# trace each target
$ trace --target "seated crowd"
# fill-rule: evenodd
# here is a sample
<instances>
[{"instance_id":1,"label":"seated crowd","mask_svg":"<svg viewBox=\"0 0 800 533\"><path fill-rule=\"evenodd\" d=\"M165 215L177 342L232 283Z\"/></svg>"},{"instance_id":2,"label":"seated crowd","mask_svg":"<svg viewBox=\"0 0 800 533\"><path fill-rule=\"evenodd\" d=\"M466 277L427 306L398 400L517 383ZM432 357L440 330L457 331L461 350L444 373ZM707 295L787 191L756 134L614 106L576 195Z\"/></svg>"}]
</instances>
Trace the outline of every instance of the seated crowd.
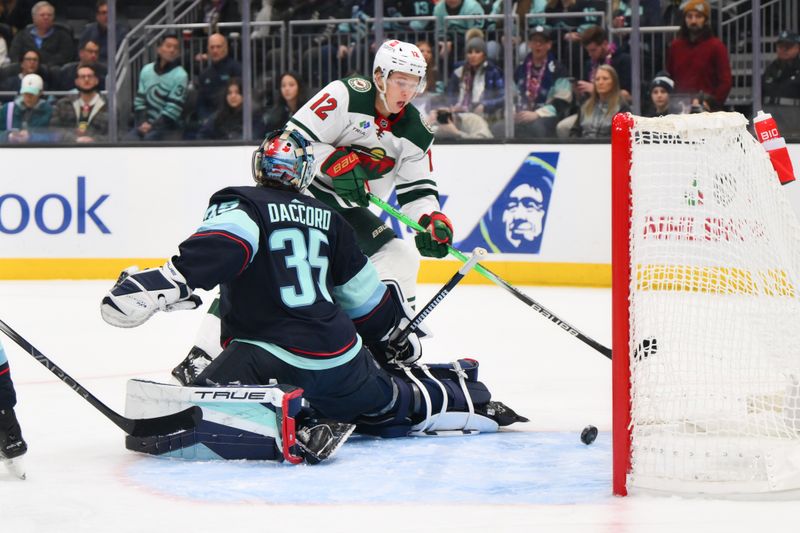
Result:
<instances>
[{"instance_id":1,"label":"seated crowd","mask_svg":"<svg viewBox=\"0 0 800 533\"><path fill-rule=\"evenodd\" d=\"M508 121L512 121L515 139L609 138L613 114L631 110L633 88L630 47L625 37L611 37L597 15L606 11L607 0L534 0L514 4L526 30L525 37L514 34L511 116L507 116L506 77L502 69L504 21L490 16L502 13L502 0L451 0L408 2L384 1L384 32L406 38L412 32L428 65L426 90L413 102L427 117L438 139L504 138ZM278 60L282 52L277 46L268 51L268 72L253 73L251 116L244 117L243 68L229 44L231 34L204 32L205 53L186 58L185 41L174 34L161 34L155 44L156 60L141 68L132 105L132 123L120 125L120 138L129 141L182 140L243 140L243 124L249 122L253 140L283 125L314 92L333 79L357 73L352 58L375 45L362 21L374 16L374 2L306 3L272 0L269 13L255 9L256 20L355 20L354 24L331 24L298 29L314 33L312 49L304 51L302 58L317 65L300 72L280 72ZM10 33L0 31L0 101L4 102L0 118L0 142L90 142L108 139L107 103L104 95L107 57L108 9L106 0L96 3L95 16L76 40L68 27L57 23L53 5L42 0L31 7L31 23ZM640 81L642 114L649 116L728 109L726 102L733 83L726 45L712 33L712 9L708 0L672 2L662 11L660 0L641 0L641 24L680 26L661 60L645 59L645 71L658 73ZM783 127L796 129L800 116L800 36L786 30L776 37L776 57L763 74L764 109L773 113ZM211 29L216 22L237 20L236 2L204 1L204 19ZM429 20L391 21L392 17L440 16L471 15L475 18L448 20L436 35ZM611 0L614 14L608 25L619 28L630 24L630 6L621 0ZM333 45L332 35L345 34L350 45ZM0 3L0 22L12 22L3 9ZM117 25L117 37L125 36L125 25ZM256 39L267 30L255 26ZM62 91L60 99L47 92Z\"/></svg>"}]
</instances>

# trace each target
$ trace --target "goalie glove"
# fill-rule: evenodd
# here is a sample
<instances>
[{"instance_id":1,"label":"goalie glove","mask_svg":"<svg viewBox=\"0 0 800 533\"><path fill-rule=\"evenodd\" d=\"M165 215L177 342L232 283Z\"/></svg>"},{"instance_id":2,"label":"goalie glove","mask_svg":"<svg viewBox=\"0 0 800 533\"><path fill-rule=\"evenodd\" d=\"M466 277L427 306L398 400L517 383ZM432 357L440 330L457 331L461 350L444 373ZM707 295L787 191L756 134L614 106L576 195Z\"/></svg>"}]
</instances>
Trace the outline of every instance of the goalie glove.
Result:
<instances>
[{"instance_id":1,"label":"goalie glove","mask_svg":"<svg viewBox=\"0 0 800 533\"><path fill-rule=\"evenodd\" d=\"M141 270L136 265L123 270L115 284L101 302L101 316L108 323L117 327L129 328L139 326L158 311L168 311L195 309L203 303L200 297L193 294L184 277L174 266L171 260L161 267Z\"/></svg>"},{"instance_id":2,"label":"goalie glove","mask_svg":"<svg viewBox=\"0 0 800 533\"><path fill-rule=\"evenodd\" d=\"M448 247L453 243L453 226L447 216L440 212L435 211L431 213L424 215L419 219L419 223L426 231L418 232L415 238L415 242L420 254L427 257L442 258L448 254Z\"/></svg>"},{"instance_id":3,"label":"goalie glove","mask_svg":"<svg viewBox=\"0 0 800 533\"><path fill-rule=\"evenodd\" d=\"M321 164L321 170L332 179L335 192L343 199L354 203L365 208L369 203L365 184L367 180L367 175L364 169L359 165L359 158L356 153L345 148L338 148Z\"/></svg>"},{"instance_id":4,"label":"goalie glove","mask_svg":"<svg viewBox=\"0 0 800 533\"><path fill-rule=\"evenodd\" d=\"M376 343L369 347L378 362L382 364L411 364L420 359L422 352L420 338L431 335L430 331L424 323L419 324L418 329L407 336L402 342L398 340L402 331L413 319L415 314L412 308L406 303L398 283L394 280L382 280L390 292L393 300L400 308L402 315L397 326L388 332Z\"/></svg>"}]
</instances>

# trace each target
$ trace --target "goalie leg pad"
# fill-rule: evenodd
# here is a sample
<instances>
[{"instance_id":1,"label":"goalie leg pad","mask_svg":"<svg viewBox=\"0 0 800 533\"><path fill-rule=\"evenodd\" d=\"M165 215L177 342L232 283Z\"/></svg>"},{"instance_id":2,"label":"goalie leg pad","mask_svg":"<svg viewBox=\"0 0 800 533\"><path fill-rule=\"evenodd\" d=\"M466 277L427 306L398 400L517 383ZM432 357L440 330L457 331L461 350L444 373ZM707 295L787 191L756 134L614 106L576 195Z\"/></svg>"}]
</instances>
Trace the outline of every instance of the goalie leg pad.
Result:
<instances>
[{"instance_id":1,"label":"goalie leg pad","mask_svg":"<svg viewBox=\"0 0 800 533\"><path fill-rule=\"evenodd\" d=\"M482 408L476 411L475 406L482 406L490 402L491 395L485 385L477 380L477 360L463 359L449 364L423 365L399 365L392 378L398 393L396 401L389 407L389 411L381 417L368 416L359 418L357 431L386 438L413 435L471 434L481 432L495 432L498 428L497 422L485 415Z\"/></svg>"},{"instance_id":2,"label":"goalie leg pad","mask_svg":"<svg viewBox=\"0 0 800 533\"><path fill-rule=\"evenodd\" d=\"M195 429L168 435L155 436L144 439L128 436L125 443L127 448L138 452L197 460L222 459L249 459L286 461L298 463L303 461L296 438L295 418L302 408L302 389L285 385L218 387L183 387L140 380L128 380L125 415L132 418L147 418L173 413L194 405L201 406L204 418Z\"/></svg>"}]
</instances>

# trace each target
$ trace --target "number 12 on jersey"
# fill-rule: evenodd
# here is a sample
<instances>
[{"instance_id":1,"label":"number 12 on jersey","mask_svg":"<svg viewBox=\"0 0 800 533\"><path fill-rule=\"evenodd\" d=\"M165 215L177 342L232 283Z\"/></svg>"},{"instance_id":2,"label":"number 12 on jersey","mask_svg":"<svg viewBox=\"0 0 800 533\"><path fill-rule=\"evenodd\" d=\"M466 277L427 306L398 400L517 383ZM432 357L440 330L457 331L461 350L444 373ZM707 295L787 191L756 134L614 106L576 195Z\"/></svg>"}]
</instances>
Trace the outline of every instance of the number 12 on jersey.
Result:
<instances>
[{"instance_id":1,"label":"number 12 on jersey","mask_svg":"<svg viewBox=\"0 0 800 533\"><path fill-rule=\"evenodd\" d=\"M320 98L313 103L309 108L318 116L324 121L328 116L328 112L335 110L338 103L336 99L330 96L328 92L322 94ZM324 101L325 105L322 105Z\"/></svg>"}]
</instances>

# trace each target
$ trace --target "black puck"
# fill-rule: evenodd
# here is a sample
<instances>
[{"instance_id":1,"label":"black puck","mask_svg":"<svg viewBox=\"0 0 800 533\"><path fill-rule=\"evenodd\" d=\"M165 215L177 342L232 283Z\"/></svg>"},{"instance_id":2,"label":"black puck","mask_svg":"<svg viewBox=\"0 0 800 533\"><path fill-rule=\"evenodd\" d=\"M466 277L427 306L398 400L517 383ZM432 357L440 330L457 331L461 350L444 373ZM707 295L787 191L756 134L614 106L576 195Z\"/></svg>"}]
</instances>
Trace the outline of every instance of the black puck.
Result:
<instances>
[{"instance_id":1,"label":"black puck","mask_svg":"<svg viewBox=\"0 0 800 533\"><path fill-rule=\"evenodd\" d=\"M580 437L581 441L585 444L588 445L592 444L595 440L598 434L598 430L595 426L591 425L587 425L582 431Z\"/></svg>"}]
</instances>

